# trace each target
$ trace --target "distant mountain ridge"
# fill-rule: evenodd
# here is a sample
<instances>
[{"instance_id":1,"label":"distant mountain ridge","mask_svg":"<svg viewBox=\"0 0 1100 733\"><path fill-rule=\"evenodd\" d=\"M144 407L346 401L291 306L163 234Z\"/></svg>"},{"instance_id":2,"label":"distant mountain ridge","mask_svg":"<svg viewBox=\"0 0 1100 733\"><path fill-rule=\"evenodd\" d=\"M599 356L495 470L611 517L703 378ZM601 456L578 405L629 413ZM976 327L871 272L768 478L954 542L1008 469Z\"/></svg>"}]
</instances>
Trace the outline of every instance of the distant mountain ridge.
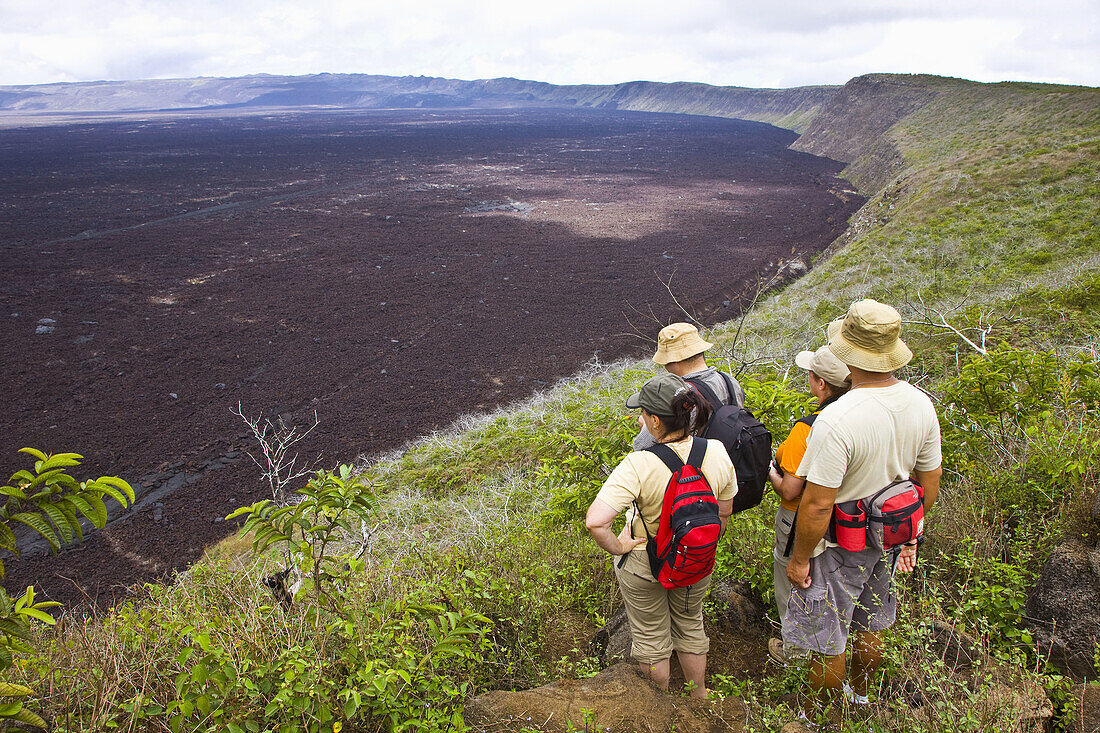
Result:
<instances>
[{"instance_id":1,"label":"distant mountain ridge","mask_svg":"<svg viewBox=\"0 0 1100 733\"><path fill-rule=\"evenodd\" d=\"M669 83L638 81L609 85L560 85L506 78L469 81L431 77L400 77L360 74L325 74L302 76L255 75L246 77L84 82L0 87L0 114L39 115L81 113L107 113L258 108L323 108L334 109L575 107L697 114L764 121L801 132L839 90L840 86L812 86L787 89L756 89L687 82Z\"/></svg>"}]
</instances>

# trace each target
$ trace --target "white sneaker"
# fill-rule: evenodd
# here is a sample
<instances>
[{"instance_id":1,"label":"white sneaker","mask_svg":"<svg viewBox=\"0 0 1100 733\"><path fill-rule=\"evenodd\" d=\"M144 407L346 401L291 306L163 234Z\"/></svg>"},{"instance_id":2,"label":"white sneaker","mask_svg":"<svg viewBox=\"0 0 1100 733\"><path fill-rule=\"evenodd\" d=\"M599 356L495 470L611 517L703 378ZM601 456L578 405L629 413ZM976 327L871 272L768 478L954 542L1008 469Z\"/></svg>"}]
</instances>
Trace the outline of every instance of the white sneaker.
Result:
<instances>
[{"instance_id":1,"label":"white sneaker","mask_svg":"<svg viewBox=\"0 0 1100 733\"><path fill-rule=\"evenodd\" d=\"M869 697L855 693L847 681L844 684L843 689L844 695L849 704L856 705L865 705L869 704Z\"/></svg>"},{"instance_id":2,"label":"white sneaker","mask_svg":"<svg viewBox=\"0 0 1100 733\"><path fill-rule=\"evenodd\" d=\"M820 732L825 730L824 726L813 722L806 715L804 711L800 711L797 722L804 728L810 731L816 732Z\"/></svg>"}]
</instances>

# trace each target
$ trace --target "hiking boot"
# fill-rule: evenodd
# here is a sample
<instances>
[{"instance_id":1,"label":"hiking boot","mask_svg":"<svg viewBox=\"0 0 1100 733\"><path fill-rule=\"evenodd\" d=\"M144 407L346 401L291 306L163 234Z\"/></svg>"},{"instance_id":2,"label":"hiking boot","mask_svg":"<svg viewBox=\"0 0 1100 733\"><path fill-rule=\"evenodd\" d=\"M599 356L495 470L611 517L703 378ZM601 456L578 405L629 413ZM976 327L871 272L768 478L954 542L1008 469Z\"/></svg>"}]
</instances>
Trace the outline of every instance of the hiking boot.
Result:
<instances>
[{"instance_id":1,"label":"hiking boot","mask_svg":"<svg viewBox=\"0 0 1100 733\"><path fill-rule=\"evenodd\" d=\"M781 639L775 638L770 638L768 644L769 656L776 662L783 665L798 666L804 666L810 661L810 651L802 648L785 645Z\"/></svg>"}]
</instances>

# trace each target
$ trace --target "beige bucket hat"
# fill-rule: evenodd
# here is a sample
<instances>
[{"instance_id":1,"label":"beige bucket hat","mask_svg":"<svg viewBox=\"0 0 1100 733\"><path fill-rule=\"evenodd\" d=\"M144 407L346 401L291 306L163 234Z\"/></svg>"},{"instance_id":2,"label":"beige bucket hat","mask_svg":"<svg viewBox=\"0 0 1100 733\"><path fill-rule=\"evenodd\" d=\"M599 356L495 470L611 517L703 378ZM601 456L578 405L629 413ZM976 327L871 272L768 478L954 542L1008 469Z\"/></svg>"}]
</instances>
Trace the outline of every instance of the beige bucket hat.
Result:
<instances>
[{"instance_id":1,"label":"beige bucket hat","mask_svg":"<svg viewBox=\"0 0 1100 733\"><path fill-rule=\"evenodd\" d=\"M845 318L833 321L827 327L828 347L839 360L849 366L880 373L891 372L909 363L913 356L912 352L900 338L901 317L898 311L890 306L871 299L865 299L852 303Z\"/></svg>"},{"instance_id":2,"label":"beige bucket hat","mask_svg":"<svg viewBox=\"0 0 1100 733\"><path fill-rule=\"evenodd\" d=\"M821 347L815 351L802 351L797 354L794 361L799 368L813 372L829 384L836 387L843 387L849 376L849 369L847 365L840 361L826 345Z\"/></svg>"},{"instance_id":3,"label":"beige bucket hat","mask_svg":"<svg viewBox=\"0 0 1100 733\"><path fill-rule=\"evenodd\" d=\"M660 331L658 337L658 346L653 360L656 364L661 365L684 360L702 353L711 348L713 344L704 340L699 334L698 329L692 324L681 322L668 325Z\"/></svg>"}]
</instances>

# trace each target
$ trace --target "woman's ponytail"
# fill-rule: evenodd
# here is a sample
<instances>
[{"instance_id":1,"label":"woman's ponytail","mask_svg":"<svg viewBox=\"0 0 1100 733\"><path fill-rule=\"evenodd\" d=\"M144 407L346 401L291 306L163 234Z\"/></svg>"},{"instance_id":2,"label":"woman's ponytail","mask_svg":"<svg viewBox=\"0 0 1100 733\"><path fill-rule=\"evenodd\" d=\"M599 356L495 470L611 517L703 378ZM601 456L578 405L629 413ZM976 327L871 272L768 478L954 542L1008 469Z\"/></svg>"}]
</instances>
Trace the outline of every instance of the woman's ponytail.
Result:
<instances>
[{"instance_id":1,"label":"woman's ponytail","mask_svg":"<svg viewBox=\"0 0 1100 733\"><path fill-rule=\"evenodd\" d=\"M708 423L712 411L706 400L693 388L688 388L676 395L672 401L673 415L664 418L667 435L682 435L696 434ZM692 416L693 412L697 412L693 423Z\"/></svg>"}]
</instances>

